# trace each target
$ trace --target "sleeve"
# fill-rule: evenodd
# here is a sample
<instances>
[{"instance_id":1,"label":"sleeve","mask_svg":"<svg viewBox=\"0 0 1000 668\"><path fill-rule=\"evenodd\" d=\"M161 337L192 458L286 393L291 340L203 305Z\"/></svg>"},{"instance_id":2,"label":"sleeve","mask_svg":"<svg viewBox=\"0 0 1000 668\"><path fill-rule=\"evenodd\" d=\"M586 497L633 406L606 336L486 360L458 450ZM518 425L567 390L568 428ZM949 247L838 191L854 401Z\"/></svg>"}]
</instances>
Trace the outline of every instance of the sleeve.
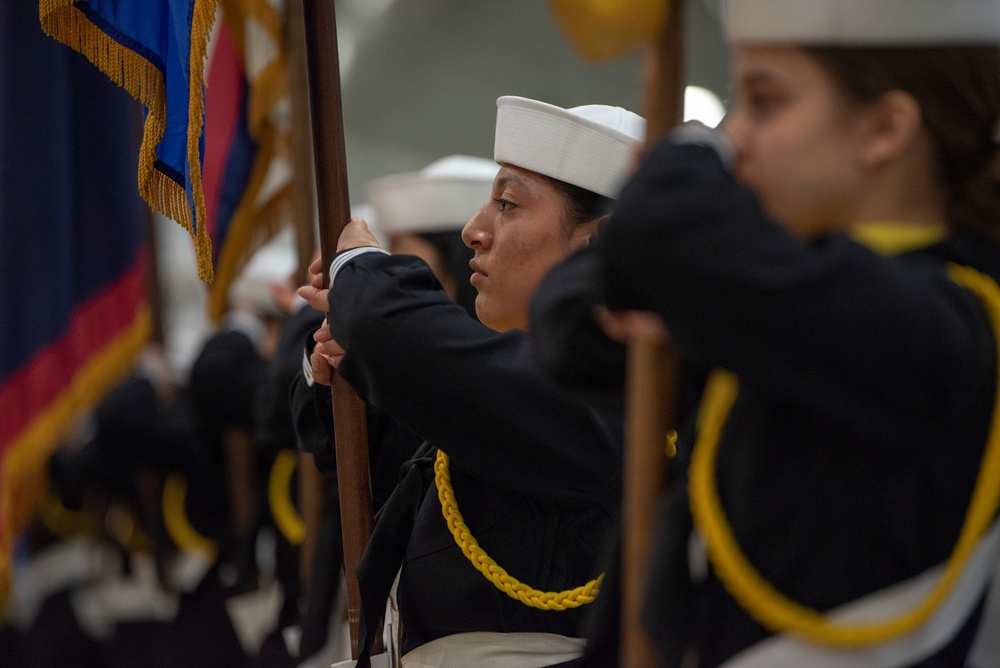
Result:
<instances>
[{"instance_id":1,"label":"sleeve","mask_svg":"<svg viewBox=\"0 0 1000 668\"><path fill-rule=\"evenodd\" d=\"M831 236L806 244L769 220L751 192L736 181L712 147L666 142L653 149L625 190L598 246L608 305L616 309L649 309L663 317L682 356L700 366L722 367L737 373L744 383L829 411L841 410L844 420L865 420L882 430L886 416L934 415L964 399L968 377L983 376L982 334L990 328L974 297L951 282L938 261L882 257L843 237Z\"/></svg>"},{"instance_id":2,"label":"sleeve","mask_svg":"<svg viewBox=\"0 0 1000 668\"><path fill-rule=\"evenodd\" d=\"M323 315L306 306L290 317L282 325L280 338L273 357L268 361L266 377L256 396L255 422L256 438L260 453L266 461L272 460L279 450L296 448L296 438L290 401L291 387L295 378L300 375L303 365L303 346L322 323Z\"/></svg>"},{"instance_id":3,"label":"sleeve","mask_svg":"<svg viewBox=\"0 0 1000 668\"><path fill-rule=\"evenodd\" d=\"M613 486L620 469L620 451L613 445L606 427L584 403L566 395L530 361L524 333L516 330L499 335L466 315L463 309L449 300L425 263L414 257L364 254L341 266L329 295L331 334L346 351L339 370L363 397L446 451L456 464L482 479L522 493L555 497L567 502L589 500Z\"/></svg>"},{"instance_id":4,"label":"sleeve","mask_svg":"<svg viewBox=\"0 0 1000 668\"><path fill-rule=\"evenodd\" d=\"M309 384L302 372L303 347L299 344L299 370L289 382L287 399L295 444L298 450L312 454L317 467L327 477L336 478L335 434L332 416L332 396L329 387L318 384ZM422 439L382 411L369 404L366 408L366 422L369 450L369 464L371 476L371 490L376 509L388 499L397 484L401 467L414 453L421 444ZM311 329L307 338L311 340ZM321 314L316 325L322 320Z\"/></svg>"},{"instance_id":5,"label":"sleeve","mask_svg":"<svg viewBox=\"0 0 1000 668\"><path fill-rule=\"evenodd\" d=\"M593 319L593 312L601 303L598 257L594 245L581 249L551 270L543 279L531 301L531 326L529 336L532 352L542 370L599 410L620 417L624 414L623 400L626 358L624 345L608 338Z\"/></svg>"}]
</instances>

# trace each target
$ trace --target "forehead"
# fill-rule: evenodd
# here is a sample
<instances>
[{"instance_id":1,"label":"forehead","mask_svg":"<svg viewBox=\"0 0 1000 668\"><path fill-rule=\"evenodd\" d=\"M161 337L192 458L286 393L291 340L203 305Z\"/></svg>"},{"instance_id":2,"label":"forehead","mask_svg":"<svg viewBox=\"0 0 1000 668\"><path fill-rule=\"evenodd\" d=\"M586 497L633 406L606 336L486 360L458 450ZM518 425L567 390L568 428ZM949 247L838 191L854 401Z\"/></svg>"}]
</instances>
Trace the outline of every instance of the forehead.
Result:
<instances>
[{"instance_id":1,"label":"forehead","mask_svg":"<svg viewBox=\"0 0 1000 668\"><path fill-rule=\"evenodd\" d=\"M817 61L800 48L789 46L765 46L745 45L737 48L734 52L732 74L734 83L739 86L760 83L769 83L789 85L800 85L811 82L827 81L827 75Z\"/></svg>"},{"instance_id":2,"label":"forehead","mask_svg":"<svg viewBox=\"0 0 1000 668\"><path fill-rule=\"evenodd\" d=\"M507 186L512 186L527 189L535 189L546 186L549 186L548 179L542 175L509 163L502 163L500 168L494 180L494 188L503 188Z\"/></svg>"}]
</instances>

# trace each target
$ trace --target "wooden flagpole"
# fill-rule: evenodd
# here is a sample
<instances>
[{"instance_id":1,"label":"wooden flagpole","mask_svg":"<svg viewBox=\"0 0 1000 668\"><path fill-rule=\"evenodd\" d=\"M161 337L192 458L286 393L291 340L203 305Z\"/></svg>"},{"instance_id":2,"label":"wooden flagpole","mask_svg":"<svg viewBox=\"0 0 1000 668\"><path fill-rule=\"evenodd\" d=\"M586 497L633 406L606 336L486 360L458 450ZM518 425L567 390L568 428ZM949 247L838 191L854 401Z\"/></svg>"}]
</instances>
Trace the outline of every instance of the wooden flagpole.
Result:
<instances>
[{"instance_id":1,"label":"wooden flagpole","mask_svg":"<svg viewBox=\"0 0 1000 668\"><path fill-rule=\"evenodd\" d=\"M287 5L284 31L291 106L291 139L293 175L291 197L298 263L295 280L300 285L308 282L308 272L317 242L314 226L314 199L316 191L313 169L314 162L310 121L305 30L302 3L293 1ZM317 469L313 454L300 452L298 456L298 505L305 529L299 553L300 594L307 594L312 586L317 542L326 510L326 479Z\"/></svg>"},{"instance_id":2,"label":"wooden flagpole","mask_svg":"<svg viewBox=\"0 0 1000 668\"><path fill-rule=\"evenodd\" d=\"M291 128L290 133L293 170L292 194L293 222L296 236L297 270L297 284L308 283L308 269L316 249L317 235L314 226L315 207L314 198L316 192L313 168L314 163L310 122L305 31L302 3L292 2L287 5L284 33L291 104Z\"/></svg>"},{"instance_id":3,"label":"wooden flagpole","mask_svg":"<svg viewBox=\"0 0 1000 668\"><path fill-rule=\"evenodd\" d=\"M325 273L335 253L338 237L350 219L350 210L334 0L302 0L306 37L307 65L320 230L320 242L323 268ZM337 471L343 532L345 577L347 585L347 603L353 658L359 655L358 631L360 616L360 591L355 571L373 529L373 511L370 484L365 405L340 375L335 373L332 386Z\"/></svg>"},{"instance_id":4,"label":"wooden flagpole","mask_svg":"<svg viewBox=\"0 0 1000 668\"><path fill-rule=\"evenodd\" d=\"M628 362L626 440L623 481L622 598L621 664L628 668L645 668L660 665L661 661L640 620L652 539L655 534L658 503L667 485L669 466L665 456L668 433L676 427L676 395L678 359L672 347L657 339L634 335L628 342ZM670 10L662 32L647 51L644 76L645 116L647 120L647 149L663 137L669 129L683 121L685 0L671 0Z\"/></svg>"}]
</instances>

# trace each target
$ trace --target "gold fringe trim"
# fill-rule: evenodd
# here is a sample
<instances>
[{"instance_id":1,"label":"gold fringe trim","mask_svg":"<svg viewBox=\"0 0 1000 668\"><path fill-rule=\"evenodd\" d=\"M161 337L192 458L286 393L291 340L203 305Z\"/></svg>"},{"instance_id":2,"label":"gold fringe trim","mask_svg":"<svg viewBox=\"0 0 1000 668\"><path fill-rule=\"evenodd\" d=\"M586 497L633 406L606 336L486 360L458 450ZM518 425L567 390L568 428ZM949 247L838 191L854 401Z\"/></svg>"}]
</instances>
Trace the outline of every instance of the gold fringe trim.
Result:
<instances>
[{"instance_id":1,"label":"gold fringe trim","mask_svg":"<svg viewBox=\"0 0 1000 668\"><path fill-rule=\"evenodd\" d=\"M90 359L72 379L67 389L12 441L0 465L0 607L8 600L11 584L11 560L15 539L24 529L44 498L47 486L46 461L68 433L78 415L94 408L109 389L121 381L130 371L135 360L147 344L151 329L151 310L145 302L139 308L131 325Z\"/></svg>"},{"instance_id":2,"label":"gold fringe trim","mask_svg":"<svg viewBox=\"0 0 1000 668\"><path fill-rule=\"evenodd\" d=\"M265 202L257 202L271 163L276 157L289 155L289 137L273 123L270 115L275 106L291 92L285 55L286 49L280 15L266 0L218 0L227 26L244 59L247 55L246 22L252 20L262 26L274 42L279 56L249 82L248 100L248 132L258 145L250 177L231 220L223 245L218 251L215 283L209 292L208 303L209 317L217 322L228 309L228 289L254 253L282 229L291 213L291 191L289 186L282 187Z\"/></svg>"},{"instance_id":3,"label":"gold fringe trim","mask_svg":"<svg viewBox=\"0 0 1000 668\"><path fill-rule=\"evenodd\" d=\"M280 48L282 44L282 38L283 34L281 16L267 0L237 0L245 16L253 16L271 35Z\"/></svg>"},{"instance_id":4,"label":"gold fringe trim","mask_svg":"<svg viewBox=\"0 0 1000 668\"><path fill-rule=\"evenodd\" d=\"M188 137L188 157L196 218L198 222L195 246L199 275L205 283L212 283L213 275L211 242L206 225L207 213L203 190L199 144L204 118L204 68L207 49L216 12L217 0L195 0L192 17L189 66L190 72Z\"/></svg>"},{"instance_id":5,"label":"gold fringe trim","mask_svg":"<svg viewBox=\"0 0 1000 668\"><path fill-rule=\"evenodd\" d=\"M270 124L269 119L270 112L279 101L290 94L290 86L285 57L287 50L283 33L281 15L265 0L218 0L222 10L223 18L245 64L247 57L246 23L251 20L263 27L273 41L278 55L274 61L266 65L253 80L249 81L248 106L248 121L250 134L256 141L265 126Z\"/></svg>"},{"instance_id":6,"label":"gold fringe trim","mask_svg":"<svg viewBox=\"0 0 1000 668\"><path fill-rule=\"evenodd\" d=\"M209 291L208 298L209 317L217 322L228 309L228 290L232 283L246 265L252 255L281 230L287 218L291 200L291 189L290 184L280 189L264 204L258 205L257 200L275 154L274 128L268 128L258 149L247 185L231 221L217 261L216 281Z\"/></svg>"},{"instance_id":7,"label":"gold fringe trim","mask_svg":"<svg viewBox=\"0 0 1000 668\"><path fill-rule=\"evenodd\" d=\"M265 127L276 127L271 123L270 114L271 110L283 99L290 95L289 75L287 71L285 59L283 57L266 66L250 84L248 120L251 137L258 139Z\"/></svg>"},{"instance_id":8,"label":"gold fringe trim","mask_svg":"<svg viewBox=\"0 0 1000 668\"><path fill-rule=\"evenodd\" d=\"M218 0L195 0L192 22L190 61L188 155L195 212L193 221L186 190L164 174L155 169L156 147L163 139L166 127L166 89L162 73L146 59L115 41L87 19L84 13L74 6L74 0L39 0L39 18L45 33L82 54L103 73L148 108L139 154L138 185L140 194L149 205L177 222L194 236L199 277L209 284L212 280L211 245L205 225L205 208L198 148L204 107L203 91L205 54Z\"/></svg>"},{"instance_id":9,"label":"gold fringe trim","mask_svg":"<svg viewBox=\"0 0 1000 668\"><path fill-rule=\"evenodd\" d=\"M218 0L218 4L221 9L222 18L234 41L239 52L245 55L245 23L242 12L242 0Z\"/></svg>"}]
</instances>

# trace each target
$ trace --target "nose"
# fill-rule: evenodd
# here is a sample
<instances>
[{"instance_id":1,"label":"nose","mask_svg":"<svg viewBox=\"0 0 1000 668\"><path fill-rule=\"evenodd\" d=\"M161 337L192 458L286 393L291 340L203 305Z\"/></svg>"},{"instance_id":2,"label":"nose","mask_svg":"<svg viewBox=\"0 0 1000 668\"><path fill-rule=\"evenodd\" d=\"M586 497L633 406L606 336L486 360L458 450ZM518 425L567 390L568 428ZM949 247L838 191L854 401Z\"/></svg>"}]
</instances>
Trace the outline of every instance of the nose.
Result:
<instances>
[{"instance_id":1,"label":"nose","mask_svg":"<svg viewBox=\"0 0 1000 668\"><path fill-rule=\"evenodd\" d=\"M467 223L462 230L462 239L466 246L476 251L489 249L492 244L492 235L489 228L490 214L489 210L490 202L486 202L480 209Z\"/></svg>"},{"instance_id":2,"label":"nose","mask_svg":"<svg viewBox=\"0 0 1000 668\"><path fill-rule=\"evenodd\" d=\"M721 130L730 143L734 151L736 159L737 165L743 162L747 151L746 131L742 117L738 109L728 114L720 125Z\"/></svg>"}]
</instances>

